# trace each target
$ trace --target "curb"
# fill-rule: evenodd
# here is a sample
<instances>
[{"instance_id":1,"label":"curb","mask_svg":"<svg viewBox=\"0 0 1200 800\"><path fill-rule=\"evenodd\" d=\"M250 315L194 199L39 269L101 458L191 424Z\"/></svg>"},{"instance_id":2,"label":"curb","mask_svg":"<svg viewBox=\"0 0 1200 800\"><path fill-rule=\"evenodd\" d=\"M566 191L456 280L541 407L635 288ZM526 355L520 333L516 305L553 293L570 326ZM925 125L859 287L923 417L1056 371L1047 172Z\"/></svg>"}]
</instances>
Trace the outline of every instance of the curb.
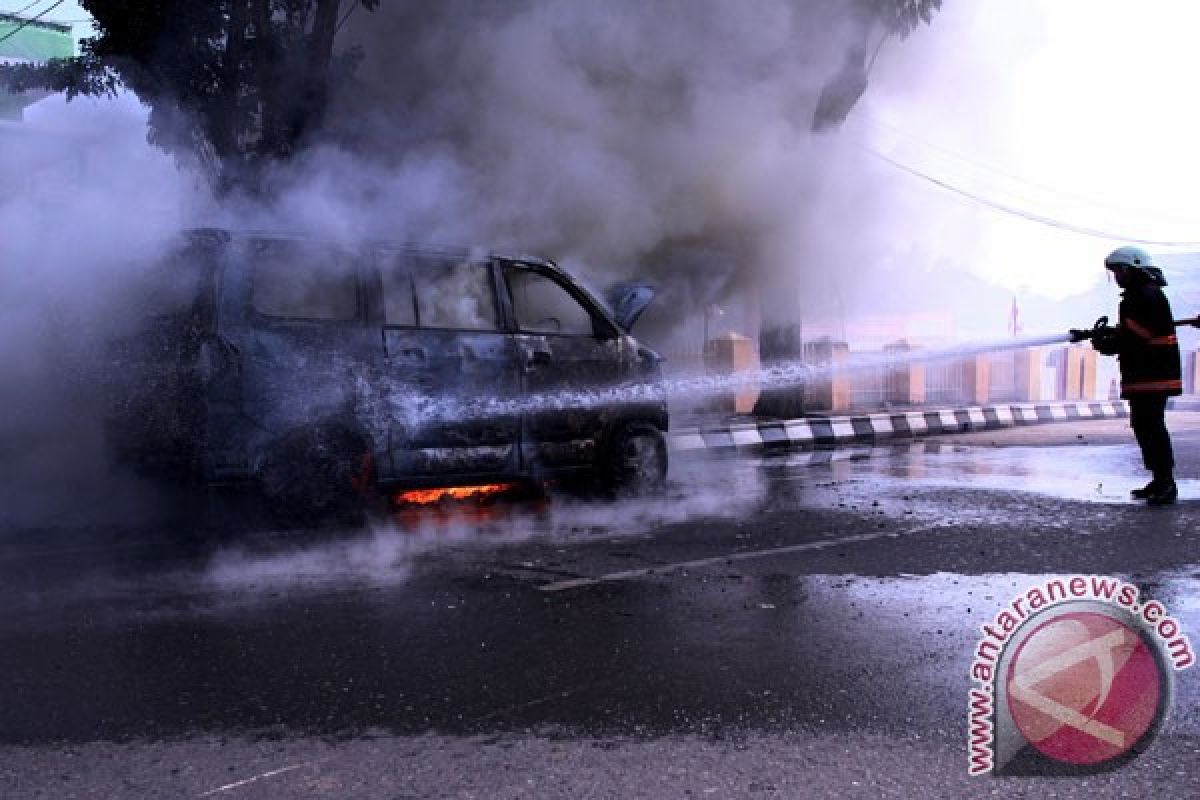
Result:
<instances>
[{"instance_id":1,"label":"curb","mask_svg":"<svg viewBox=\"0 0 1200 800\"><path fill-rule=\"evenodd\" d=\"M668 435L668 447L673 454L684 455L706 451L757 450L828 447L855 442L864 443L929 435L989 430L1015 426L1076 420L1128 417L1128 410L1124 400L1086 403L1019 404L894 413L880 413L857 416L804 418L791 420L776 420L719 427L681 430Z\"/></svg>"}]
</instances>

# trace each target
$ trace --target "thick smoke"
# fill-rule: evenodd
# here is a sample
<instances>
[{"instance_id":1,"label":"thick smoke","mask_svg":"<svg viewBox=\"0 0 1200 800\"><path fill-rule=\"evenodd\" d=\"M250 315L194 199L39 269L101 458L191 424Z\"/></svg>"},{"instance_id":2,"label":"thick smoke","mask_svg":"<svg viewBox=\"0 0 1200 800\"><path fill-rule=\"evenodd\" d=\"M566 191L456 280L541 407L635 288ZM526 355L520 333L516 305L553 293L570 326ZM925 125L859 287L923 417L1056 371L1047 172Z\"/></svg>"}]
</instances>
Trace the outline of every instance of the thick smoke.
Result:
<instances>
[{"instance_id":1,"label":"thick smoke","mask_svg":"<svg viewBox=\"0 0 1200 800\"><path fill-rule=\"evenodd\" d=\"M99 508L120 506L120 488L90 478L105 471L98 392L110 369L102 345L148 310L128 290L178 229L214 223L313 232L351 243L369 237L514 249L557 257L597 285L632 276L657 278L665 295L640 327L659 330L665 343L707 304L718 300L730 311L725 324L752 332L757 326L760 296L778 298L768 313L786 316L803 300L825 306L825 278L812 254L839 248L843 258L866 260L867 225L875 195L859 154L809 130L818 93L863 34L847 3L830 0L764 0L749 5L710 0L585 4L565 0L457 1L392 4L351 16L340 46L361 48L365 57L352 84L341 87L323 139L273 176L277 199L268 207L234 198L215 205L200 179L145 143L144 111L127 95L114 102L47 100L31 109L26 122L6 127L0 166L13 189L0 195L5 300L0 327L5 369L0 444L18 476L3 485L8 519L47 511L92 519Z\"/></svg>"},{"instance_id":2,"label":"thick smoke","mask_svg":"<svg viewBox=\"0 0 1200 800\"><path fill-rule=\"evenodd\" d=\"M691 341L702 309L716 301L729 312L720 325L754 334L760 313L774 320L842 320L864 314L945 313L954 320L941 335L990 336L1004 333L1013 291L1022 296L1026 325L1061 327L1094 318L1107 295L1081 296L1102 279L1098 261L1115 243L998 213L869 155L874 148L1007 204L1109 230L1171 237L1129 208L1163 203L1143 190L1152 184L1175 196L1186 188L1151 158L1160 142L1172 153L1194 125L1112 126L1115 106L1142 113L1130 92L1154 91L1158 114L1180 117L1167 100L1179 93L1172 71L1189 64L1186 45L1154 53L1155 83L1111 57L1107 38L1078 34L1077 19L1088 16L1113 36L1131 21L1120 3L1064 3L1051 9L1029 0L993 7L951 4L906 41L886 40L874 63L867 92L842 129L814 136L810 124L818 93L863 35L851 12L857 3L814 0L611 2L450 0L389 5L350 17L343 44L361 47L366 57L330 121L331 146L312 152L298 176L290 209L384 235L536 250L568 262L600 283L619 277L655 277L666 295L642 324L642 332L682 327ZM1163 22L1188 6L1177 2L1172 11L1138 14L1139 38L1178 40ZM1010 175L979 178L989 162ZM1071 296L1071 309L1037 302ZM1096 207L1103 200L1125 208L1116 212ZM1094 201L1066 196L1074 186Z\"/></svg>"},{"instance_id":3,"label":"thick smoke","mask_svg":"<svg viewBox=\"0 0 1200 800\"><path fill-rule=\"evenodd\" d=\"M843 0L681 0L582 2L575 0L423 0L352 13L338 47L360 47L364 57L352 82L339 88L323 137L272 176L277 199L267 208L234 199L215 206L200 182L145 143L144 114L135 102L43 101L21 125L5 126L0 161L0 263L5 299L0 315L2 365L0 445L6 458L21 454L20 480L5 481L4 513L12 514L22 500L43 492L88 514L111 494L80 496L79 481L101 463L92 378L107 368L94 347L137 316L125 287L179 228L213 223L314 232L352 243L368 237L527 251L557 258L597 286L631 277L656 279L664 294L638 326L668 350L698 344L698 319L711 302L726 308L720 326L755 334L760 319L835 318L878 309L907 311L914 299L987 309L1002 333L1009 297L967 293L944 276L971 270L955 253L979 254L984 211L891 169L860 149L874 134L861 131L862 114L877 103L897 119L942 119L949 131L991 131L1013 97L996 99L1009 46L1025 32L1032 10L999 33L971 22L970 10L944 11L909 41L886 41L866 95L844 129L817 135L810 131L817 96L863 33ZM1090 313L1062 321L1063 327L1089 322Z\"/></svg>"},{"instance_id":4,"label":"thick smoke","mask_svg":"<svg viewBox=\"0 0 1200 800\"><path fill-rule=\"evenodd\" d=\"M125 96L114 102L80 100L67 106L60 98L47 99L30 110L24 123L3 123L0 156L0 232L0 282L3 298L0 310L0 456L6 467L0 486L0 526L34 513L40 521L78 516L102 521L105 511L118 504L120 488L95 478L106 471L98 421L101 408L98 390L108 369L102 343L145 310L133 305L128 288L177 230L188 224L204 201L205 193L166 156L146 144L144 115L133 98Z\"/></svg>"},{"instance_id":5,"label":"thick smoke","mask_svg":"<svg viewBox=\"0 0 1200 800\"><path fill-rule=\"evenodd\" d=\"M567 0L531 0L501 4L458 0L406 4L352 17L344 38L365 53L355 84L343 92L330 124L335 146L319 149L305 161L288 209L322 218L340 207L366 210L351 223L379 236L514 248L548 254L578 268L597 283L633 276L657 278L677 319L746 291L752 313L761 294L782 297L785 308L823 285L809 254L837 249L853 260L873 191L858 154L810 131L817 95L862 33L850 13L855 4L814 0L765 0L748 5L708 0L584 4Z\"/></svg>"}]
</instances>

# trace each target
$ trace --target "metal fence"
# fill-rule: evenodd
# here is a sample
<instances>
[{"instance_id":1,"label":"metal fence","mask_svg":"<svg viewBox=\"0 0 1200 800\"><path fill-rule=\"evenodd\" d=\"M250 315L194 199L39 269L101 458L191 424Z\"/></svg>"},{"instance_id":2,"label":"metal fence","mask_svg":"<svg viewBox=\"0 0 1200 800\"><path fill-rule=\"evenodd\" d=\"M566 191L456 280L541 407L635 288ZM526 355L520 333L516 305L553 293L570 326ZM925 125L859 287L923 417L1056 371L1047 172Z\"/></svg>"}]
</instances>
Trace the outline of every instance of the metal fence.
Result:
<instances>
[{"instance_id":1,"label":"metal fence","mask_svg":"<svg viewBox=\"0 0 1200 800\"><path fill-rule=\"evenodd\" d=\"M857 368L848 373L849 378L848 401L850 407L859 409L883 407L889 403L895 394L894 387L895 368L882 366L867 368Z\"/></svg>"},{"instance_id":2,"label":"metal fence","mask_svg":"<svg viewBox=\"0 0 1200 800\"><path fill-rule=\"evenodd\" d=\"M1115 365L1103 360L1093 367L1068 358L1066 348L1045 348L1038 350L993 353L977 357L986 359L986 387L976 385L973 380L982 379L984 371L973 361L953 358L926 362L921 369L913 369L901 359L893 363L866 366L882 353L857 353L838 361L843 368L831 385L828 373L816 375L804 394L810 410L851 409L862 411L923 402L929 405L953 405L975 401L1001 403L1057 400L1078 395L1106 397L1113 382ZM673 353L663 366L668 378L702 375L711 369L701 353ZM727 399L677 393L671 397L672 412L702 412L716 406L733 408ZM752 386L738 394L738 410L745 411L746 393L759 394ZM830 364L828 356L814 363Z\"/></svg>"},{"instance_id":3,"label":"metal fence","mask_svg":"<svg viewBox=\"0 0 1200 800\"><path fill-rule=\"evenodd\" d=\"M963 366L960 362L950 361L933 361L926 364L924 372L925 384L925 401L932 404L951 403L961 402L964 398Z\"/></svg>"},{"instance_id":4,"label":"metal fence","mask_svg":"<svg viewBox=\"0 0 1200 800\"><path fill-rule=\"evenodd\" d=\"M1017 380L1019 354L1015 352L991 353L988 358L989 379L988 392L989 401L1002 402L1018 402L1027 399L1021 396L1020 386Z\"/></svg>"}]
</instances>

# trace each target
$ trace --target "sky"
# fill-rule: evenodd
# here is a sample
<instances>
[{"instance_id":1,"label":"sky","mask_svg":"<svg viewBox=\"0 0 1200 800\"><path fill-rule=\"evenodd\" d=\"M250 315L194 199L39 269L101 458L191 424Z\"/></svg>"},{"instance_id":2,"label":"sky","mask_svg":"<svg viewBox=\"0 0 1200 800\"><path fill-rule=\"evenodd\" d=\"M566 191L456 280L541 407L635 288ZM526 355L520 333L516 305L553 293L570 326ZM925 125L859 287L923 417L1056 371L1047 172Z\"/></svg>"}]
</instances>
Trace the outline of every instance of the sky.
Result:
<instances>
[{"instance_id":1,"label":"sky","mask_svg":"<svg viewBox=\"0 0 1200 800\"><path fill-rule=\"evenodd\" d=\"M1200 60L1194 34L1200 29L1200 4L1183 0L1150 0L1136 4L1114 0L1007 0L1003 2L947 2L932 24L902 42L889 42L881 52L865 102L853 114L846 130L906 165L985 198L1063 222L1149 240L1195 242L1200 239L1200 212L1195 199L1200 180L1200 105L1193 101ZM912 230L935 252L937 230L951 220L970 234L945 236L958 244L967 269L1008 289L1054 298L1072 295L1104 281L1101 258L1124 240L1084 236L1009 216L930 185L929 191L945 195L932 205L945 211ZM1153 254L1199 249L1146 245Z\"/></svg>"}]
</instances>

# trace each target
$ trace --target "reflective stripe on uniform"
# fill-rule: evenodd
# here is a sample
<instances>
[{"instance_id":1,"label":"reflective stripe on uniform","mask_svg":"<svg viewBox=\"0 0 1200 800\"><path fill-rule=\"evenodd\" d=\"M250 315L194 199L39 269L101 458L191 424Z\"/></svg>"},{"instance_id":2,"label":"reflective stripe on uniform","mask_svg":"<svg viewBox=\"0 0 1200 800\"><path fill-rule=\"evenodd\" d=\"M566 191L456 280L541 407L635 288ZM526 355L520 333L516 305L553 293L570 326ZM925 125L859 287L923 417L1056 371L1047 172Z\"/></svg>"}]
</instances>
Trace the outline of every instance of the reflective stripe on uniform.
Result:
<instances>
[{"instance_id":1,"label":"reflective stripe on uniform","mask_svg":"<svg viewBox=\"0 0 1200 800\"><path fill-rule=\"evenodd\" d=\"M1122 383L1122 392L1140 392L1182 390L1182 380L1176 378L1175 380L1153 381L1142 381L1126 383Z\"/></svg>"},{"instance_id":2,"label":"reflective stripe on uniform","mask_svg":"<svg viewBox=\"0 0 1200 800\"><path fill-rule=\"evenodd\" d=\"M1178 343L1177 336L1174 334L1156 337L1146 328L1132 318L1128 318L1122 323L1126 329L1141 339L1147 344L1153 346L1164 346L1175 345Z\"/></svg>"}]
</instances>

